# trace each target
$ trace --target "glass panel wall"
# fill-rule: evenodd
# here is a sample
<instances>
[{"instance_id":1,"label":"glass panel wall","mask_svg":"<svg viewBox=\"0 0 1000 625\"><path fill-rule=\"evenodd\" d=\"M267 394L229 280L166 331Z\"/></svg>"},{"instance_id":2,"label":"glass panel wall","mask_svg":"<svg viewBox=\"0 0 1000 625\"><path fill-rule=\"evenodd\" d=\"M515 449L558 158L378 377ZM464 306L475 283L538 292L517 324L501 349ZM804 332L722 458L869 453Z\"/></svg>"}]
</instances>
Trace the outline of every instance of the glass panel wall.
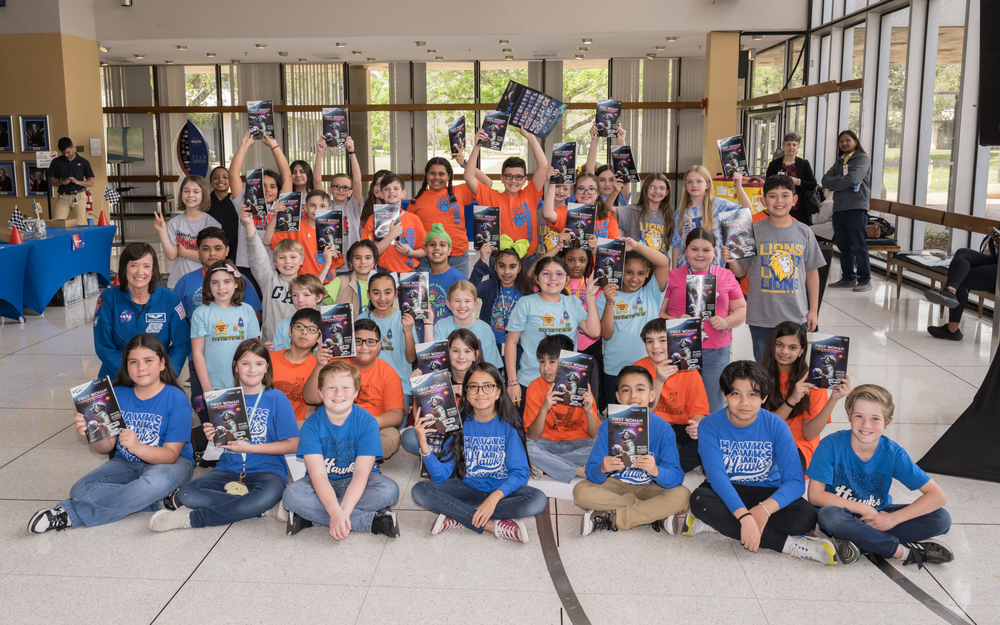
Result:
<instances>
[{"instance_id":1,"label":"glass panel wall","mask_svg":"<svg viewBox=\"0 0 1000 625\"><path fill-rule=\"evenodd\" d=\"M897 201L899 186L899 170L901 149L904 107L904 94L907 66L907 51L909 35L909 7L891 14L886 18L891 30L891 37L888 76L887 108L884 153L883 183L886 191L886 200Z\"/></svg>"},{"instance_id":2,"label":"glass panel wall","mask_svg":"<svg viewBox=\"0 0 1000 625\"><path fill-rule=\"evenodd\" d=\"M436 62L426 64L427 104L470 104L475 102L475 64L471 62ZM428 111L427 116L428 157L442 156L450 159L453 150L449 144L448 125L463 115L466 119L466 145L464 152L466 157L470 152L477 124L477 117L474 109L449 111ZM452 161L452 165L457 177L464 170Z\"/></svg>"},{"instance_id":3,"label":"glass panel wall","mask_svg":"<svg viewBox=\"0 0 1000 625\"><path fill-rule=\"evenodd\" d=\"M608 99L608 60L574 60L563 62L563 89L562 100L568 104L574 102L595 102L602 99ZM591 141L590 131L594 118L594 110L568 109L563 117L563 141L577 141L578 151L578 167L583 165L588 157ZM607 163L607 150L597 149L597 166ZM598 147L604 144L603 140L598 142Z\"/></svg>"}]
</instances>

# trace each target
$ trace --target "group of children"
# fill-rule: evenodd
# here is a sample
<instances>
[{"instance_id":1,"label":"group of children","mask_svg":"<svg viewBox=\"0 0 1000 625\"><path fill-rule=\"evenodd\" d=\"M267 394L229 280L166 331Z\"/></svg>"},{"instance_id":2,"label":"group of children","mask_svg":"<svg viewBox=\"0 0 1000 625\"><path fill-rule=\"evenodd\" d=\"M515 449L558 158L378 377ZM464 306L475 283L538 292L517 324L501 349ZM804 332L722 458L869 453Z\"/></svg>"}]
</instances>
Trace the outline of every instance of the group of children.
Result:
<instances>
[{"instance_id":1,"label":"group of children","mask_svg":"<svg viewBox=\"0 0 1000 625\"><path fill-rule=\"evenodd\" d=\"M183 238L169 225L180 219L188 229L205 220L207 185L195 176L180 185L186 214L158 227L166 253L202 265L174 282L191 318L191 393L210 439L202 393L241 385L251 421L252 441L223 445L217 466L191 482L190 411L164 349L154 337L138 335L127 345L115 384L129 430L92 446L116 457L75 484L68 500L31 518L32 532L102 524L141 510L156 510L149 525L154 531L222 524L270 513L285 521L290 535L315 523L343 541L352 529L396 537L398 486L378 468L401 447L419 456L431 479L413 486L413 501L439 514L432 534L460 526L527 543L523 519L541 512L547 499L530 481L543 475L573 486L584 534L647 525L673 535L719 531L754 551L761 547L828 564L854 562L863 550L909 562L948 562L954 555L937 537L950 527L943 491L882 433L895 411L888 390L868 384L852 388L849 377L828 394L807 382L807 335L817 327L819 249L809 229L789 216L797 200L790 178L775 175L764 183L765 218L754 225L757 255L736 260L721 242L720 215L750 203L736 176L740 205L714 197L708 171L698 165L686 172L680 207L671 212L666 175L650 175L632 207L613 171L590 164L574 185L543 186L551 171L541 166L529 180L523 159L504 161L502 194L475 165L479 148L463 161L465 185L456 185L447 159L430 160L422 188L384 239L374 237L374 205L404 203L405 183L392 172L379 172L364 201L352 142L347 139L354 175L336 175L329 195L305 162L287 163L274 140L266 140L280 171L264 171L266 202L277 213L277 190L305 191L304 218L298 233L276 233L243 204L240 177L232 176L246 265L229 260L227 235L214 222ZM434 417L411 408L417 343L447 340L452 389L460 406L462 429L439 436ZM685 276L703 274L717 276L716 314L703 322L702 370L679 370L668 354L666 320L685 317ZM626 253L622 283L602 285L594 278L593 237L585 250L573 244L565 221L569 199L597 205L597 237L624 238ZM605 407L612 403L649 408L649 451L627 465L609 452ZM468 279L468 248L463 207L472 201L501 208L502 250L484 245ZM321 342L321 304L350 302L354 308L355 357L337 360ZM580 407L566 405L554 383L561 351L592 353L597 363ZM421 320L397 305L397 273L421 270L429 272L430 303ZM344 209L346 255L330 249L317 254L315 215L333 206ZM755 361L731 361L732 329L746 321L752 334ZM888 491L894 477L923 495L910 506L892 506ZM819 437L840 399L844 399L852 429ZM284 454L303 458L308 476L290 483ZM706 479L692 494L681 484L688 471L702 471ZM546 161L538 140L522 131L539 164ZM238 169L249 146L245 140L232 165ZM816 523L830 538L815 536Z\"/></svg>"}]
</instances>

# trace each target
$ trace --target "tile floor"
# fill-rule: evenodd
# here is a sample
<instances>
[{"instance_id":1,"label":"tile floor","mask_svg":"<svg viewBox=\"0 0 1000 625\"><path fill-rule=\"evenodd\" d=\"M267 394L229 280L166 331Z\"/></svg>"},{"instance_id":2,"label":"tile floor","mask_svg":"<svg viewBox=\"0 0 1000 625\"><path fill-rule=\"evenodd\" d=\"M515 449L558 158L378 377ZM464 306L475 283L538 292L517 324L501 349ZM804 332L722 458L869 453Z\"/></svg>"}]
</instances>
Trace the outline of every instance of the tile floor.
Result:
<instances>
[{"instance_id":1,"label":"tile floor","mask_svg":"<svg viewBox=\"0 0 1000 625\"><path fill-rule=\"evenodd\" d=\"M66 308L52 308L22 324L5 322L0 329L0 525L0 621L11 623L249 623L278 621L356 623L569 623L544 561L535 519L527 520L532 542L522 546L458 530L437 538L428 534L435 516L415 505L408 492L419 477L416 459L402 451L383 466L403 491L398 507L402 536L398 541L359 533L338 544L319 528L289 538L272 518L247 520L230 526L156 534L147 529L149 513L139 513L112 525L36 536L24 531L31 512L62 500L75 480L103 462L71 428L73 408L67 388L95 377L100 365L93 351L91 323L96 297ZM624 533L579 536L580 509L562 499L549 501L559 554L582 608L592 623L612 623L628 613L650 622L710 623L840 623L852 620L888 623L940 623L941 619L865 559L850 566L822 567L771 553L746 554L737 542L712 534L687 539L639 528ZM964 342L934 341L923 329L938 313L910 289L897 301L893 288L880 280L869 293L828 291L820 314L821 330L852 336L851 370L854 381L885 384L895 394L898 415L887 433L918 459L962 412L976 391L989 363L990 325L966 314L963 324ZM954 524L946 539L958 554L955 563L922 570L894 567L966 623L1000 623L1000 577L992 548L1000 549L1000 485L935 475L947 493ZM736 358L750 354L748 333L739 336ZM840 409L826 433L848 427ZM911 502L914 495L898 487L892 493L897 502ZM692 489L701 479L691 474L685 482Z\"/></svg>"}]
</instances>

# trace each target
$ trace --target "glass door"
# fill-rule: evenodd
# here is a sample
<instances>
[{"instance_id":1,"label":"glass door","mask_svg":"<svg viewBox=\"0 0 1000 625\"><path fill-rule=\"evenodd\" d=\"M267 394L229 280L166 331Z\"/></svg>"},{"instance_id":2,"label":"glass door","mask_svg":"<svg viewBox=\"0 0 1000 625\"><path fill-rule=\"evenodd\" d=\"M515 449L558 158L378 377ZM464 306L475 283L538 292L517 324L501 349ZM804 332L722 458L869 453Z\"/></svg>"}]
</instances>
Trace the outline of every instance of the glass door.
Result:
<instances>
[{"instance_id":1,"label":"glass door","mask_svg":"<svg viewBox=\"0 0 1000 625\"><path fill-rule=\"evenodd\" d=\"M747 146L749 154L749 167L752 175L764 177L767 167L781 146L781 108L773 108L753 112L749 114L749 145Z\"/></svg>"}]
</instances>

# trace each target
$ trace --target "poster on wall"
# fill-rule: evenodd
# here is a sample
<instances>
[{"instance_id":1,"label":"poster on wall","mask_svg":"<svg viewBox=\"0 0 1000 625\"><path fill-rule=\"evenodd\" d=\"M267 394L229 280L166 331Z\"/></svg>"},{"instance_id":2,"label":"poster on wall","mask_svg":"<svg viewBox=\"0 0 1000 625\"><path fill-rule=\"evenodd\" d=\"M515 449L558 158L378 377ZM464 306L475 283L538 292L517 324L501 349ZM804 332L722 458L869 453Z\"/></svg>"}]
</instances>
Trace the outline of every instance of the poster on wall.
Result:
<instances>
[{"instance_id":1,"label":"poster on wall","mask_svg":"<svg viewBox=\"0 0 1000 625\"><path fill-rule=\"evenodd\" d=\"M40 167L33 163L27 162L23 162L24 169L26 196L46 196L49 188L48 173L48 169Z\"/></svg>"},{"instance_id":2,"label":"poster on wall","mask_svg":"<svg viewBox=\"0 0 1000 625\"><path fill-rule=\"evenodd\" d=\"M20 122L22 145L22 151L26 152L33 151L49 151L49 137L48 116L20 116Z\"/></svg>"},{"instance_id":3,"label":"poster on wall","mask_svg":"<svg viewBox=\"0 0 1000 625\"><path fill-rule=\"evenodd\" d=\"M209 151L207 143L203 134L197 126L189 119L179 132L176 142L176 148L175 152L181 169L185 175L196 175L207 179L209 174Z\"/></svg>"},{"instance_id":4,"label":"poster on wall","mask_svg":"<svg viewBox=\"0 0 1000 625\"><path fill-rule=\"evenodd\" d=\"M8 196L17 197L17 185L15 163L12 161L0 161L0 196Z\"/></svg>"},{"instance_id":5,"label":"poster on wall","mask_svg":"<svg viewBox=\"0 0 1000 625\"><path fill-rule=\"evenodd\" d=\"M13 138L15 134L11 116L0 116L0 152L13 152L14 141Z\"/></svg>"}]
</instances>

